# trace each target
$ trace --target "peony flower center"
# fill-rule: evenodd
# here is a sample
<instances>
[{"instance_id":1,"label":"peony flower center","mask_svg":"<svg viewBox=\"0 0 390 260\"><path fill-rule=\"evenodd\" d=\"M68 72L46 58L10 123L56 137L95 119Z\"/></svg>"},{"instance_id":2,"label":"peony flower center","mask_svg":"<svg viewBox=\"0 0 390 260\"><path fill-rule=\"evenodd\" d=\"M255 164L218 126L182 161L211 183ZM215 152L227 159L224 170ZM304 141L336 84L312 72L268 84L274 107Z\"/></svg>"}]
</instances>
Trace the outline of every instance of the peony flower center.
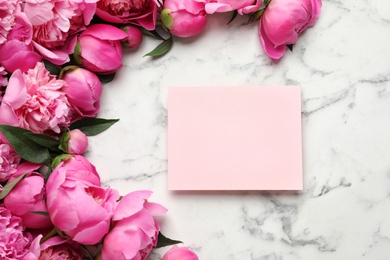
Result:
<instances>
[{"instance_id":1,"label":"peony flower center","mask_svg":"<svg viewBox=\"0 0 390 260\"><path fill-rule=\"evenodd\" d=\"M107 11L109 14L114 15L126 15L140 12L146 8L148 7L149 1L147 0L102 0L98 2L98 7L103 10Z\"/></svg>"}]
</instances>

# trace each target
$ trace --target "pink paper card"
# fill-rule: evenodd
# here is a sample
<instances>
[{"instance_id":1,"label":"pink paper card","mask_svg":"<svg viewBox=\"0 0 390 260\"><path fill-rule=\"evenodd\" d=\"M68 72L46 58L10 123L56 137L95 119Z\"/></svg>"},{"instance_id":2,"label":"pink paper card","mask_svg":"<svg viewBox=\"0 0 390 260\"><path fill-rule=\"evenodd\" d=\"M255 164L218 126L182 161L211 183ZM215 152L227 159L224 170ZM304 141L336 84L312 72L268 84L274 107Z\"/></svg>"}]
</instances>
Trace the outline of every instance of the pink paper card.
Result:
<instances>
[{"instance_id":1,"label":"pink paper card","mask_svg":"<svg viewBox=\"0 0 390 260\"><path fill-rule=\"evenodd\" d=\"M168 189L173 190L302 190L302 173L301 107L300 87L295 86L286 86L284 87L170 87L168 91Z\"/></svg>"}]
</instances>

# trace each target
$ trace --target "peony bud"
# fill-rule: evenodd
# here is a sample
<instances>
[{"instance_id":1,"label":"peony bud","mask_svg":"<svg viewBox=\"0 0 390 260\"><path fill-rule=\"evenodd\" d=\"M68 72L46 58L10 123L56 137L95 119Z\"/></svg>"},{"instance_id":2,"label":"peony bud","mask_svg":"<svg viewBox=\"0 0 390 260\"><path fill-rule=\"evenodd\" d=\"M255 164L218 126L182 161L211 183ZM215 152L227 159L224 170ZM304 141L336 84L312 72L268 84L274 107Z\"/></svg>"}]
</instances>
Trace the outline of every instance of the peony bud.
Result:
<instances>
[{"instance_id":1,"label":"peony bud","mask_svg":"<svg viewBox=\"0 0 390 260\"><path fill-rule=\"evenodd\" d=\"M129 36L125 32L113 26L105 24L95 24L90 26L80 34L74 53L75 60L80 65L91 71L101 73L107 73L105 74L113 73L122 67L122 47L120 41L125 39Z\"/></svg>"},{"instance_id":2,"label":"peony bud","mask_svg":"<svg viewBox=\"0 0 390 260\"><path fill-rule=\"evenodd\" d=\"M86 150L88 146L88 139L86 135L81 131L79 129L75 129L65 133L61 138L60 142L60 146L59 148L65 152L74 155L79 155L83 154Z\"/></svg>"},{"instance_id":3,"label":"peony bud","mask_svg":"<svg viewBox=\"0 0 390 260\"><path fill-rule=\"evenodd\" d=\"M198 260L198 256L192 251L186 247L182 247L174 246L163 256L162 260Z\"/></svg>"},{"instance_id":4,"label":"peony bud","mask_svg":"<svg viewBox=\"0 0 390 260\"><path fill-rule=\"evenodd\" d=\"M80 68L72 69L72 68L65 72L63 79L68 85L63 87L63 91L65 92L69 102L80 117L95 117L100 109L100 98L102 91L102 85L98 77L93 73L85 69Z\"/></svg>"},{"instance_id":5,"label":"peony bud","mask_svg":"<svg viewBox=\"0 0 390 260\"><path fill-rule=\"evenodd\" d=\"M122 30L128 34L128 37L122 41L122 44L127 47L131 48L135 48L139 46L142 42L142 38L143 36L141 30L137 27L128 25L123 27L122 26Z\"/></svg>"},{"instance_id":6,"label":"peony bud","mask_svg":"<svg viewBox=\"0 0 390 260\"><path fill-rule=\"evenodd\" d=\"M193 36L200 33L204 28L207 22L206 15L204 8L204 4L197 2L193 0L165 0L164 3L164 9L161 14L161 18L164 24L170 31L174 35L181 37L188 37Z\"/></svg>"}]
</instances>

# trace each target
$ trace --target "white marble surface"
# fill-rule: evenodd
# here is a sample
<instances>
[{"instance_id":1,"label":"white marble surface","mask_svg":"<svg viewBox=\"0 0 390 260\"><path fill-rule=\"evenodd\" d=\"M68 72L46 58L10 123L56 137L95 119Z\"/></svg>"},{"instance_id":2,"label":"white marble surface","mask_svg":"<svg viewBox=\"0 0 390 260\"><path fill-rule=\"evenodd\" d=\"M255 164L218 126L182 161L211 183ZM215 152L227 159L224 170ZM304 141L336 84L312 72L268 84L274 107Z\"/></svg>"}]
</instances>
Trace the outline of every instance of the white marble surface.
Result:
<instances>
[{"instance_id":1,"label":"white marble surface","mask_svg":"<svg viewBox=\"0 0 390 260\"><path fill-rule=\"evenodd\" d=\"M120 190L121 194L140 189L154 190L152 200L166 206L170 210L162 220L162 232L168 236L182 241L197 252L201 260L266 260L325 259L355 260L362 259L383 260L390 259L390 14L390 0L323 0L322 13L317 24L302 35L292 52L287 52L280 62L272 62L261 49L257 34L257 24L245 25L245 19L239 19L226 27L230 15L211 15L206 30L194 39L176 40L170 53L159 59L143 58L158 42L150 38L144 38L144 44L136 51L125 51L124 66L114 81L104 86L100 117L120 118L120 122L104 133L91 139L87 156L96 166L105 184ZM304 189L299 192L173 192L167 191L167 90L169 86L245 86L278 85L301 85L303 101L302 114L303 137ZM166 249L156 250L150 259L158 259Z\"/></svg>"}]
</instances>

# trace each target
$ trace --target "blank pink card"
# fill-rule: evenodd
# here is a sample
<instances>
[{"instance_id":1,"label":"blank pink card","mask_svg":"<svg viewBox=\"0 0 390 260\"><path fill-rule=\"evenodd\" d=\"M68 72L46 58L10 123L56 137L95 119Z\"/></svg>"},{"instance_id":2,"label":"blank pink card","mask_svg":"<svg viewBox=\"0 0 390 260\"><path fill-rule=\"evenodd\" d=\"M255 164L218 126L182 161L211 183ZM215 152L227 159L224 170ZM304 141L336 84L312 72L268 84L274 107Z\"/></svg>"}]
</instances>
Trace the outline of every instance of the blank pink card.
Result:
<instances>
[{"instance_id":1,"label":"blank pink card","mask_svg":"<svg viewBox=\"0 0 390 260\"><path fill-rule=\"evenodd\" d=\"M287 86L285 87L171 87L168 91L168 186L170 190L302 190L302 184L301 98L299 86Z\"/></svg>"}]
</instances>

